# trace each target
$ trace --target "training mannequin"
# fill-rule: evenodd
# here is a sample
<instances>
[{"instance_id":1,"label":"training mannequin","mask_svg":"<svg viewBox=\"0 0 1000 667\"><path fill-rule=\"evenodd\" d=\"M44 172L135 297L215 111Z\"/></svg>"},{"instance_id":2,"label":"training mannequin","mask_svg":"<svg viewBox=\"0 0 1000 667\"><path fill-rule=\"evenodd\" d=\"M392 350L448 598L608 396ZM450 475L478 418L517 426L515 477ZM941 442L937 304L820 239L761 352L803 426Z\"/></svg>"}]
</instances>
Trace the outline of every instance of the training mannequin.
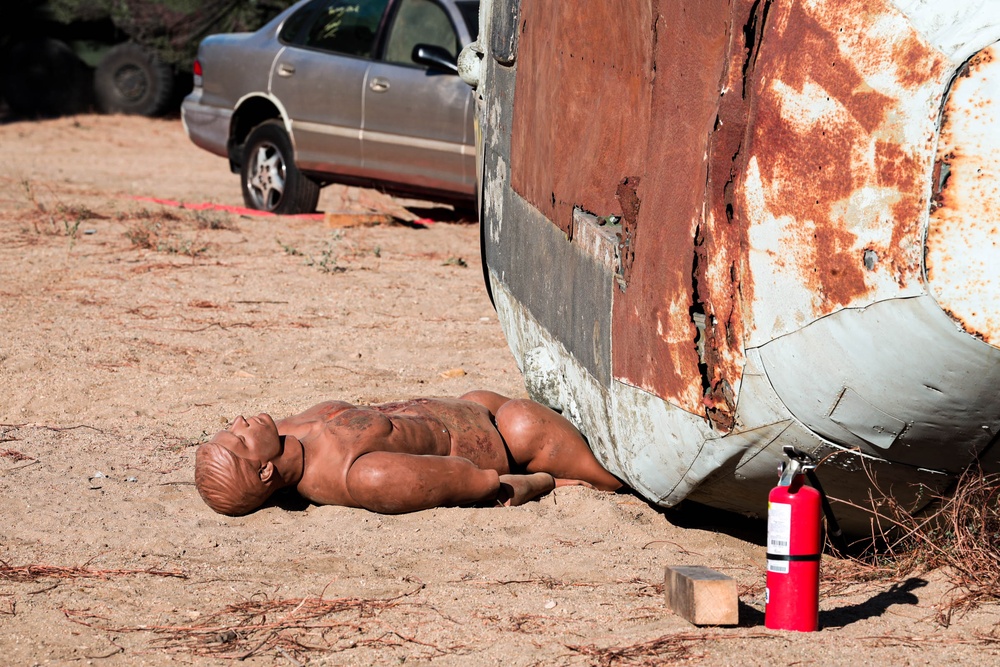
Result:
<instances>
[{"instance_id":1,"label":"training mannequin","mask_svg":"<svg viewBox=\"0 0 1000 667\"><path fill-rule=\"evenodd\" d=\"M341 401L325 402L277 422L265 413L245 420L242 416L197 449L194 481L202 497L215 512L241 516L260 508L277 489L292 487L307 500L317 504L365 508L379 513L396 514L437 507L471 505L519 505L564 485L582 485L606 491L618 490L623 484L600 465L579 433L566 418L542 405L526 399L511 399L489 391L473 391L457 399L417 399L371 406L357 406Z\"/></svg>"}]
</instances>

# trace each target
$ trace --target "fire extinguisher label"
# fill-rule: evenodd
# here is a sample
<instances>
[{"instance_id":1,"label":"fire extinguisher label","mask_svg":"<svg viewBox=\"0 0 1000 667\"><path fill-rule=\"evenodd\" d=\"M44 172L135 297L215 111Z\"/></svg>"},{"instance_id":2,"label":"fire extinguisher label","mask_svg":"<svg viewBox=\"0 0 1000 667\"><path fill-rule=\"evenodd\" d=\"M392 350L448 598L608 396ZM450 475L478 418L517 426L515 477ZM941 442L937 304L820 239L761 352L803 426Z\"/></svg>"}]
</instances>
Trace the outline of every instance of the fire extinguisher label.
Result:
<instances>
[{"instance_id":1,"label":"fire extinguisher label","mask_svg":"<svg viewBox=\"0 0 1000 667\"><path fill-rule=\"evenodd\" d=\"M778 556L790 554L791 518L791 512L792 508L790 504L771 502L768 509L767 553ZM784 574L789 572L789 561L767 559L767 571Z\"/></svg>"},{"instance_id":2,"label":"fire extinguisher label","mask_svg":"<svg viewBox=\"0 0 1000 667\"><path fill-rule=\"evenodd\" d=\"M779 574L788 574L790 571L790 565L789 561L780 561L767 559L767 571Z\"/></svg>"}]
</instances>

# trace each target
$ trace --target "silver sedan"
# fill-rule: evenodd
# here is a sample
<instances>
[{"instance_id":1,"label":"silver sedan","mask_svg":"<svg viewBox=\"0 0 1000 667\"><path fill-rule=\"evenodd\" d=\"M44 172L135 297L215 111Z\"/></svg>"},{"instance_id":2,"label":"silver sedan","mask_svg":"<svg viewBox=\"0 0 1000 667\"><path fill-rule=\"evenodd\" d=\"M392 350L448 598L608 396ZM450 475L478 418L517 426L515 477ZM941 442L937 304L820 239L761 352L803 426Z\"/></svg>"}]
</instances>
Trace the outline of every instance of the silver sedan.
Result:
<instances>
[{"instance_id":1,"label":"silver sedan","mask_svg":"<svg viewBox=\"0 0 1000 667\"><path fill-rule=\"evenodd\" d=\"M471 90L457 77L456 58L463 45L475 41L478 23L478 0L304 0L292 6L255 33L212 35L201 43L195 65L195 86L182 104L182 120L188 137L199 147L229 159L231 171L240 174L244 201L248 207L284 214L315 211L321 186L334 182L374 186L390 192L460 203L472 202L475 192L474 109Z\"/></svg>"}]
</instances>

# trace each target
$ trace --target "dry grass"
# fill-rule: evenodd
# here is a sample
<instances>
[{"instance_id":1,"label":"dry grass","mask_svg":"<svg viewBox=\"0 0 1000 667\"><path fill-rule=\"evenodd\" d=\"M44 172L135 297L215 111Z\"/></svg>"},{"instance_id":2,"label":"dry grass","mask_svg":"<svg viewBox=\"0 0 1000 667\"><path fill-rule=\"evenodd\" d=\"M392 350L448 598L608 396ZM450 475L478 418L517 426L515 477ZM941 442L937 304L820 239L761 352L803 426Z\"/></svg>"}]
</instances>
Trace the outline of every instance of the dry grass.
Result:
<instances>
[{"instance_id":1,"label":"dry grass","mask_svg":"<svg viewBox=\"0 0 1000 667\"><path fill-rule=\"evenodd\" d=\"M68 205L53 196L54 202L46 202L41 199L29 180L23 178L21 185L27 200L31 204L31 208L20 216L22 220L29 222L37 235L64 236L69 238L71 245L77 239L80 232L80 227L83 222L94 219L107 219L107 217L85 206L79 205Z\"/></svg>"},{"instance_id":2,"label":"dry grass","mask_svg":"<svg viewBox=\"0 0 1000 667\"><path fill-rule=\"evenodd\" d=\"M150 250L158 252L188 256L193 258L203 254L208 250L208 246L191 239L186 239L179 235L176 224L177 216L165 211L155 215L138 216L135 222L126 230L125 235L134 248Z\"/></svg>"},{"instance_id":3,"label":"dry grass","mask_svg":"<svg viewBox=\"0 0 1000 667\"><path fill-rule=\"evenodd\" d=\"M571 651L587 658L589 664L604 667L648 667L696 661L704 657L704 654L693 652L694 647L704 647L711 642L723 640L770 639L772 635L765 633L753 633L691 632L666 635L643 642L629 645L601 647L594 645L565 645Z\"/></svg>"},{"instance_id":4,"label":"dry grass","mask_svg":"<svg viewBox=\"0 0 1000 667\"><path fill-rule=\"evenodd\" d=\"M864 542L864 551L832 566L833 582L838 583L891 579L897 581L918 574L940 569L951 583L951 589L939 606L939 622L948 626L954 613L967 610L981 603L1000 600L1000 474L988 474L974 466L963 473L948 494L932 494L928 508L913 513L888 494L882 493L874 479L872 483L876 491L870 496L870 507L863 508L873 515L873 536Z\"/></svg>"},{"instance_id":5,"label":"dry grass","mask_svg":"<svg viewBox=\"0 0 1000 667\"><path fill-rule=\"evenodd\" d=\"M111 633L153 633L159 640L155 649L228 659L244 660L257 654L276 653L296 665L308 654L317 651L335 653L363 646L394 647L406 645L422 649L422 658L427 659L446 654L463 653L467 648L461 645L442 646L420 640L413 634L398 630L379 617L383 612L404 605L434 611L432 607L407 601L424 589L423 583L413 589L389 598L371 599L350 597L327 599L320 597L273 599L262 596L228 605L195 623L176 625L117 626L111 623L109 619L87 610L62 609L67 618L78 624Z\"/></svg>"},{"instance_id":6,"label":"dry grass","mask_svg":"<svg viewBox=\"0 0 1000 667\"><path fill-rule=\"evenodd\" d=\"M208 250L208 246L191 239L184 238L179 232L184 228L197 231L238 230L231 215L223 212L181 209L179 213L163 208L152 210L145 208L127 211L119 211L112 215L105 214L85 206L64 204L55 193L51 192L43 198L29 180L21 180L22 191L30 207L20 215L20 219L30 224L37 236L66 236L72 246L82 232L81 225L91 220L116 220L127 225L125 236L135 248L193 257L200 256Z\"/></svg>"},{"instance_id":7,"label":"dry grass","mask_svg":"<svg viewBox=\"0 0 1000 667\"><path fill-rule=\"evenodd\" d=\"M141 575L187 579L187 575L183 572L178 570L134 569L96 569L84 567L64 566L56 566L41 564L35 564L16 566L0 560L0 580L23 583L37 581L41 579L76 579L80 578L103 579L109 579L113 577Z\"/></svg>"}]
</instances>

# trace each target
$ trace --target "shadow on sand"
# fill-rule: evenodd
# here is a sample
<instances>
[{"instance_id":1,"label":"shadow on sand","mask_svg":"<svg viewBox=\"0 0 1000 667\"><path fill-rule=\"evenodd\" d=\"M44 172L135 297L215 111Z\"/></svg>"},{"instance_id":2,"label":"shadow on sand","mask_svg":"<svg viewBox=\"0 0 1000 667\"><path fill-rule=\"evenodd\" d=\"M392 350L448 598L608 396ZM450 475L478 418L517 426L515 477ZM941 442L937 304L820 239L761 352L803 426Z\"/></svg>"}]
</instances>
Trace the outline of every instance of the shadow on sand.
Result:
<instances>
[{"instance_id":1,"label":"shadow on sand","mask_svg":"<svg viewBox=\"0 0 1000 667\"><path fill-rule=\"evenodd\" d=\"M919 601L918 596L912 592L925 586L929 583L923 578L912 577L902 582L893 584L889 589L879 593L866 601L829 610L820 612L820 628L839 628L853 623L883 615L891 606L902 605L916 605Z\"/></svg>"}]
</instances>

